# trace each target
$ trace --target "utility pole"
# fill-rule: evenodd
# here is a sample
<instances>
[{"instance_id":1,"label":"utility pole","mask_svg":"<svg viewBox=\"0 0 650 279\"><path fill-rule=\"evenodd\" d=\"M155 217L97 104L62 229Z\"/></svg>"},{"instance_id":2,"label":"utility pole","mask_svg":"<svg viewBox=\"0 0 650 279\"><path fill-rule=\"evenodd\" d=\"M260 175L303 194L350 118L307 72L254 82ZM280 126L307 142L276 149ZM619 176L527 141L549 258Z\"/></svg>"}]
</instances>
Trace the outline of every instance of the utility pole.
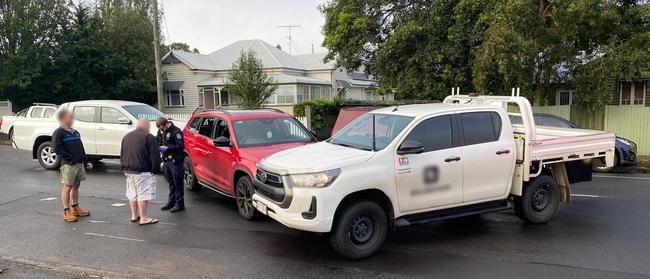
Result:
<instances>
[{"instance_id":1,"label":"utility pole","mask_svg":"<svg viewBox=\"0 0 650 279\"><path fill-rule=\"evenodd\" d=\"M162 87L162 79L161 68L160 51L159 28L159 22L158 15L159 13L157 0L151 0L151 5L153 20L153 35L154 39L153 43L154 49L155 68L156 76L157 100L157 105L159 110L162 110L164 105L163 106L164 97Z\"/></svg>"},{"instance_id":2,"label":"utility pole","mask_svg":"<svg viewBox=\"0 0 650 279\"><path fill-rule=\"evenodd\" d=\"M279 28L284 28L288 29L288 37L287 37L289 40L289 54L292 55L292 29L302 27L299 25L283 25L281 26L276 26Z\"/></svg>"}]
</instances>

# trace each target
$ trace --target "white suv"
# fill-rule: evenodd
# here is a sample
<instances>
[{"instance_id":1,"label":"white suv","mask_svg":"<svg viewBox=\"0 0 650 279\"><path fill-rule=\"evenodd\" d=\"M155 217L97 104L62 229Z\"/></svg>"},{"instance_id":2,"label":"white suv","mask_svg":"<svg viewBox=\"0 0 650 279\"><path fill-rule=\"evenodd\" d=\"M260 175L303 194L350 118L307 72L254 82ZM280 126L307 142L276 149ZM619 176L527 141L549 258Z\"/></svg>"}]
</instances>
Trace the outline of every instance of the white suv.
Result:
<instances>
[{"instance_id":1,"label":"white suv","mask_svg":"<svg viewBox=\"0 0 650 279\"><path fill-rule=\"evenodd\" d=\"M97 160L104 158L119 158L122 138L129 132L135 129L135 122L142 117L147 118L153 122L159 117L165 115L156 109L146 104L126 101L104 100L93 100L66 103L59 106L58 110L66 109L74 113L75 122L73 126L81 135L85 151L90 158ZM14 135L13 144L17 149L31 151L33 158L38 160L42 167L48 169L58 169L60 164L60 158L57 158L52 141L52 133L60 126L54 112L47 118L18 118L13 126ZM186 123L173 121L181 130ZM151 133L155 135L157 131L153 124Z\"/></svg>"},{"instance_id":2,"label":"white suv","mask_svg":"<svg viewBox=\"0 0 650 279\"><path fill-rule=\"evenodd\" d=\"M555 213L561 200L568 203L571 183L591 180L591 158L606 157L608 164L613 164L614 135L607 132L569 129L535 128L529 102L521 97L480 97L455 95L443 104L412 105L380 109L361 116L325 142L294 148L271 155L258 164L253 202L257 210L289 227L312 232L329 233L332 246L340 254L353 259L367 257L380 249L389 229L445 219L506 209L513 205L518 216L529 223L546 223ZM519 104L525 125L512 126L504 108L509 103Z\"/></svg>"}]
</instances>

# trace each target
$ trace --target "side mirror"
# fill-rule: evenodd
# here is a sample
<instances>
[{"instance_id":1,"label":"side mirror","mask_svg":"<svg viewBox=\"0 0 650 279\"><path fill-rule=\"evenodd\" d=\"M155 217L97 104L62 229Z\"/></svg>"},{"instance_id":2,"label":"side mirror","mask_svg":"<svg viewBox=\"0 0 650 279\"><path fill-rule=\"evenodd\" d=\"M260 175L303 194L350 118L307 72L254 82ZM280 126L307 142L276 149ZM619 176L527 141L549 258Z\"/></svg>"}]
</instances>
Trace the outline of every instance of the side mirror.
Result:
<instances>
[{"instance_id":1,"label":"side mirror","mask_svg":"<svg viewBox=\"0 0 650 279\"><path fill-rule=\"evenodd\" d=\"M129 118L125 117L120 117L118 120L119 124L126 125L131 125L133 123Z\"/></svg>"},{"instance_id":2,"label":"side mirror","mask_svg":"<svg viewBox=\"0 0 650 279\"><path fill-rule=\"evenodd\" d=\"M231 145L231 140L225 137L221 136L213 140L213 144L218 147L230 147Z\"/></svg>"},{"instance_id":3,"label":"side mirror","mask_svg":"<svg viewBox=\"0 0 650 279\"><path fill-rule=\"evenodd\" d=\"M424 146L421 142L412 140L405 140L400 146L397 151L398 156L399 155L412 154L418 154L424 152Z\"/></svg>"}]
</instances>

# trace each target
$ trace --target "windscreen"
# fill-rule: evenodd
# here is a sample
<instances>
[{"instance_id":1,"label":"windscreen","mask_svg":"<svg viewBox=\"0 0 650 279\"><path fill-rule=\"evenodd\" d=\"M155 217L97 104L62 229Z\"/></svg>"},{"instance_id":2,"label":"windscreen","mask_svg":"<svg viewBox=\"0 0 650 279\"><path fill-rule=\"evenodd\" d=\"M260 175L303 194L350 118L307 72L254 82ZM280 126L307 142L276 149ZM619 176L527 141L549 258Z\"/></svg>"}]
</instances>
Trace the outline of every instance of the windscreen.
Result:
<instances>
[{"instance_id":1,"label":"windscreen","mask_svg":"<svg viewBox=\"0 0 650 279\"><path fill-rule=\"evenodd\" d=\"M333 136L329 142L335 144L363 150L373 150L377 151L383 149L412 121L412 117L393 115L369 113L357 119Z\"/></svg>"},{"instance_id":2,"label":"windscreen","mask_svg":"<svg viewBox=\"0 0 650 279\"><path fill-rule=\"evenodd\" d=\"M145 118L151 121L155 121L160 117L166 117L166 115L158 110L150 106L146 105L126 105L128 106L123 106L123 110L124 109L130 114L137 119L144 118Z\"/></svg>"},{"instance_id":3,"label":"windscreen","mask_svg":"<svg viewBox=\"0 0 650 279\"><path fill-rule=\"evenodd\" d=\"M287 117L288 118L269 118L257 119L239 120L233 121L233 126L235 134L239 147L265 146L270 145L287 143L310 142L314 140L310 133L298 122L295 119Z\"/></svg>"}]
</instances>

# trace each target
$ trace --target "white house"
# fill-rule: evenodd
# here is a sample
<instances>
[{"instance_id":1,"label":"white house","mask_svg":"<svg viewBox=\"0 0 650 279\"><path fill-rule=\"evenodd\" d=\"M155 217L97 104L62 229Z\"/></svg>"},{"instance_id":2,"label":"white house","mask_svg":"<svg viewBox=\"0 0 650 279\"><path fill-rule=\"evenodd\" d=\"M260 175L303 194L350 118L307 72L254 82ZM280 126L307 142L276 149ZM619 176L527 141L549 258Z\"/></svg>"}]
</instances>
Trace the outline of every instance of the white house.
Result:
<instances>
[{"instance_id":1,"label":"white house","mask_svg":"<svg viewBox=\"0 0 650 279\"><path fill-rule=\"evenodd\" d=\"M233 64L244 51L252 50L263 63L263 70L279 84L275 94L268 99L267 106L291 112L293 104L312 99L330 99L336 96L340 96L345 99L366 100L390 100L394 98L392 94L384 95L376 93L377 81L367 74L359 72L348 73L345 69L335 67L333 63L323 63L324 53L300 55L291 55L261 40L246 40L239 41L206 55L175 50L169 52L162 58L163 88L165 96L165 113L189 113L198 108L210 109L237 105L237 99L223 88L228 84L228 76Z\"/></svg>"}]
</instances>

